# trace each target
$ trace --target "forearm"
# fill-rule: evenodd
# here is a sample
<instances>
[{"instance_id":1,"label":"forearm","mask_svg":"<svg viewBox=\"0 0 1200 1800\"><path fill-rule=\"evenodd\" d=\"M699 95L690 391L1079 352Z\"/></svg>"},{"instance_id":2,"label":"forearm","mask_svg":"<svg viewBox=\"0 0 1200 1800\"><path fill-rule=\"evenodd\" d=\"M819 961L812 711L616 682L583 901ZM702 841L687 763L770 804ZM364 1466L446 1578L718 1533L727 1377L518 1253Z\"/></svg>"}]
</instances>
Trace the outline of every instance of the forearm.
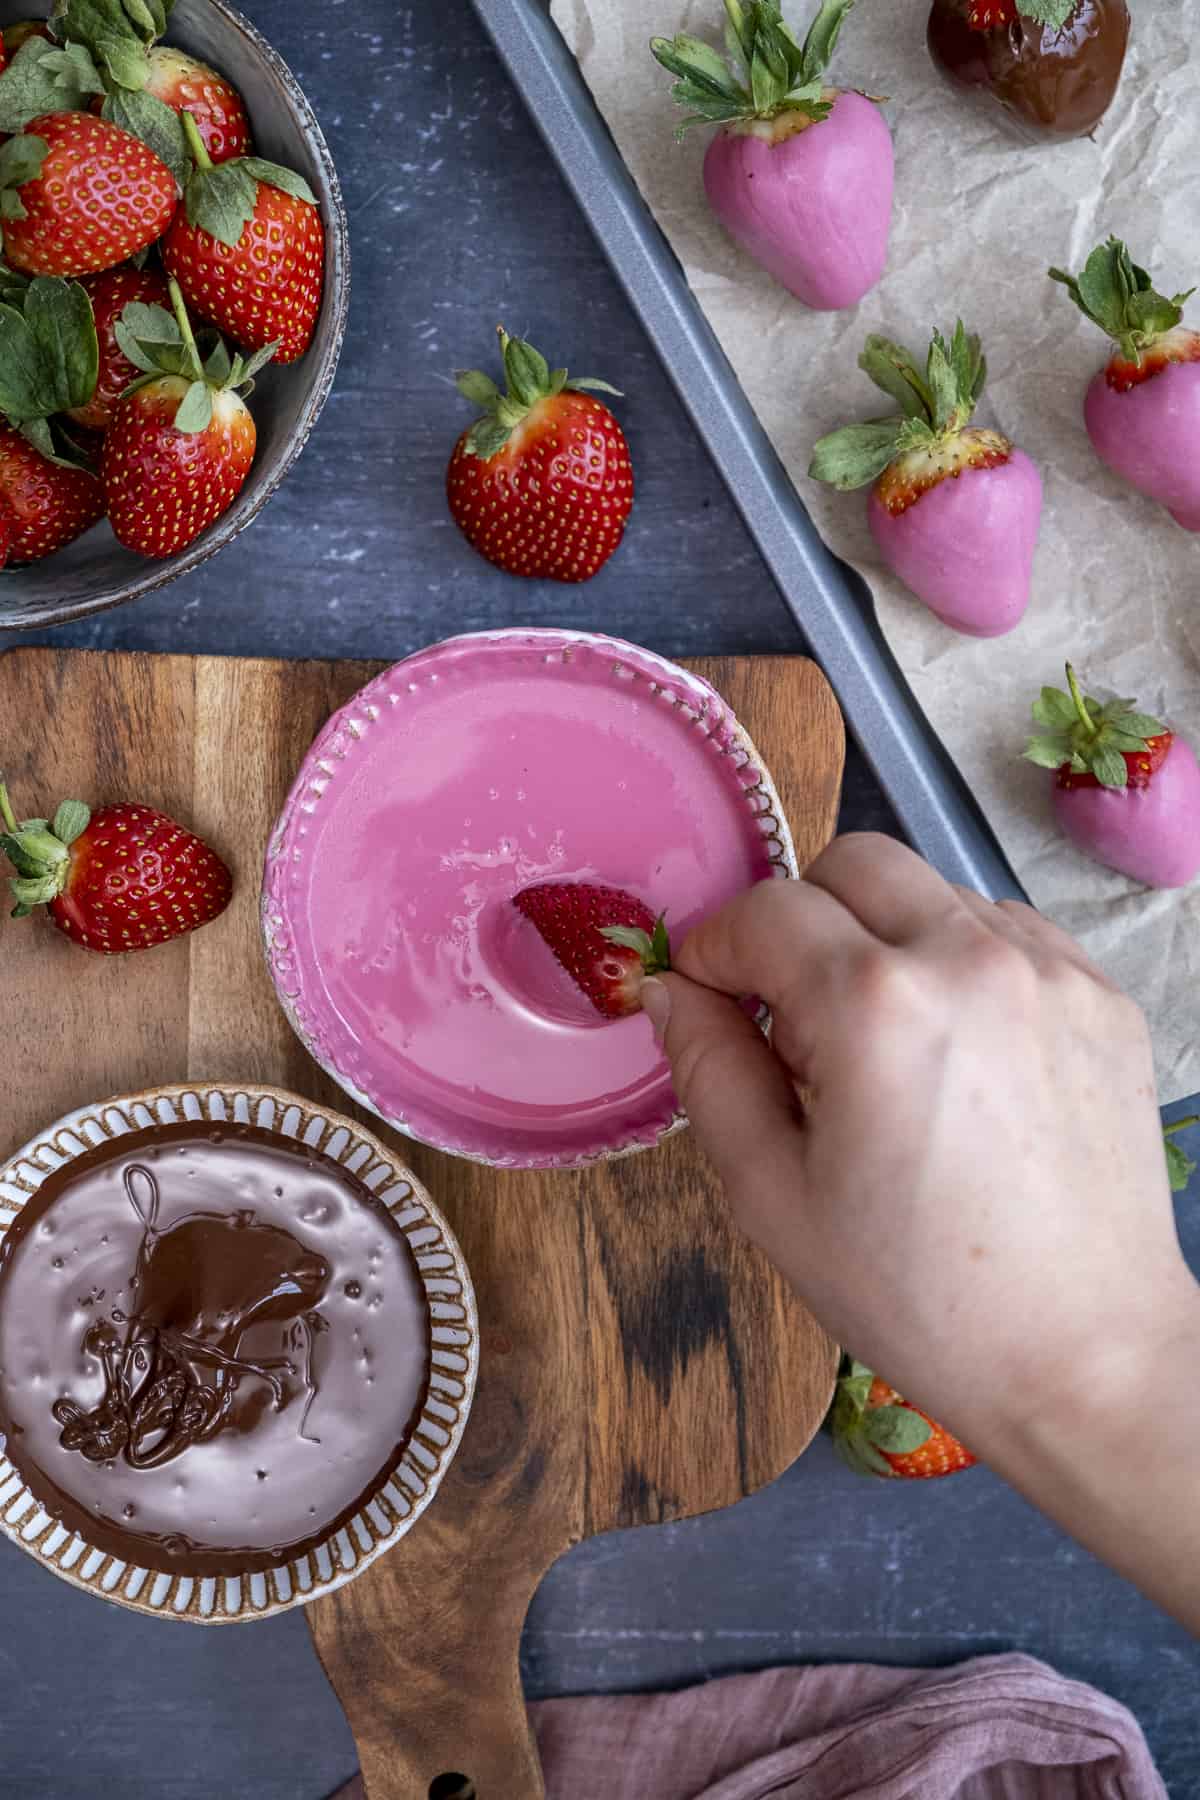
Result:
<instances>
[{"instance_id":1,"label":"forearm","mask_svg":"<svg viewBox=\"0 0 1200 1800\"><path fill-rule=\"evenodd\" d=\"M1159 1320L1146 1320L1127 1356L1111 1345L1100 1372L1086 1366L1063 1372L1071 1379L1056 1405L1029 1408L1022 1417L983 1427L978 1447L991 1466L1082 1544L1200 1636L1200 1287L1185 1274Z\"/></svg>"}]
</instances>

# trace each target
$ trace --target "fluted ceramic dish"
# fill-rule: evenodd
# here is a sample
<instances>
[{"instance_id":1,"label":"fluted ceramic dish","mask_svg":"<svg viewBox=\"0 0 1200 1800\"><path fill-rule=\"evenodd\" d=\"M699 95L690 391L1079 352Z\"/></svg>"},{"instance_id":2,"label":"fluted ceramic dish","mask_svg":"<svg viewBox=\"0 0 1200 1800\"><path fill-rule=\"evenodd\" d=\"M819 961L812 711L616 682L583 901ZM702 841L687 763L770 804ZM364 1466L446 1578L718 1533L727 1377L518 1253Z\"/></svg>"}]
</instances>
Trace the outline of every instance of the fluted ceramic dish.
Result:
<instances>
[{"instance_id":1,"label":"fluted ceramic dish","mask_svg":"<svg viewBox=\"0 0 1200 1800\"><path fill-rule=\"evenodd\" d=\"M634 781L592 786L585 806L578 781L553 802L568 873L590 866L586 879L631 886L665 908L673 933L738 890L730 879L736 818L741 854L765 876L796 877L795 849L776 789L757 749L720 694L699 677L641 647L587 632L509 629L461 636L429 647L375 678L325 725L305 759L268 845L261 917L267 958L280 1002L310 1054L350 1096L398 1130L454 1154L497 1167L572 1167L649 1148L684 1125L661 1052L652 1075L643 1071L632 1039L558 1040L583 1082L602 1065L619 1085L566 1100L545 1090L528 1109L496 1088L474 1111L463 1083L431 1098L418 1050L407 1052L412 1013L378 1010L399 933L426 929L408 925L400 902L425 890L406 859L408 837L444 852L441 867L512 863L518 886L546 878L545 869L520 873L528 847L524 836L486 852L488 780L505 780L485 750L471 807L480 839L455 836L473 821L457 812L456 761L486 713L489 689L512 667L550 717L554 690L577 679L621 699L605 716L616 743L652 741L672 772L681 770L681 793L717 795L728 808L728 866L714 847L695 891L668 877L665 890L642 878L598 849L599 818L618 824L638 805ZM413 791L436 793L445 841L393 814ZM508 735L530 759L531 791L554 754L536 739L539 710L529 698L527 736ZM318 888L331 880L337 885L335 914L344 943L315 921ZM473 1019L460 1010L440 1021L441 1036L472 1031ZM551 803L516 788L512 798L541 819ZM423 742L435 744L442 764L414 769ZM500 974L480 944L475 981ZM607 1034L631 1032L646 1021L623 1019L600 1027ZM359 916L377 897L392 910L388 918ZM664 857L683 845L654 839ZM458 900L444 907L447 932ZM366 826L363 807L378 809Z\"/></svg>"},{"instance_id":2,"label":"fluted ceramic dish","mask_svg":"<svg viewBox=\"0 0 1200 1800\"><path fill-rule=\"evenodd\" d=\"M150 1572L96 1548L55 1520L38 1502L0 1447L0 1533L70 1584L143 1614L204 1624L246 1622L284 1612L344 1586L409 1532L430 1504L460 1444L469 1413L478 1368L479 1336L473 1289L462 1254L443 1216L417 1179L370 1133L346 1118L272 1087L225 1084L192 1084L162 1087L80 1108L38 1134L0 1173L0 1239L48 1174L102 1144L153 1126L209 1120L249 1124L320 1152L349 1170L385 1205L409 1244L427 1300L429 1320L429 1381L425 1401L401 1459L387 1479L375 1484L350 1522L312 1550L265 1572L226 1577Z\"/></svg>"},{"instance_id":3,"label":"fluted ceramic dish","mask_svg":"<svg viewBox=\"0 0 1200 1800\"><path fill-rule=\"evenodd\" d=\"M177 555L163 560L144 558L120 546L105 520L50 558L0 572L0 631L59 624L143 595L196 568L232 540L248 524L279 485L304 446L331 389L345 329L349 300L349 254L347 218L332 157L312 109L287 65L250 22L224 0L176 0L165 39L226 74L245 99L256 154L300 171L318 198L325 229L325 274L322 306L312 342L298 362L262 371L250 401L257 432L257 454L243 489L231 508ZM0 0L0 25L38 11L21 0Z\"/></svg>"}]
</instances>

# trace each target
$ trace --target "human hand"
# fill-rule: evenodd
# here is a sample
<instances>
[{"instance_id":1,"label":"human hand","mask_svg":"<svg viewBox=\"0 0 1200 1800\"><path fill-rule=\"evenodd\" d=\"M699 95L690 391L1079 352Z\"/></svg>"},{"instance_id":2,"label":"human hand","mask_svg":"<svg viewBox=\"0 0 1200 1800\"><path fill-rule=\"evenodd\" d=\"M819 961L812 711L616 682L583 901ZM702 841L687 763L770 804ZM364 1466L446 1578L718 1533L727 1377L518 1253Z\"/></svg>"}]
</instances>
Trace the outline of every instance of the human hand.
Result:
<instances>
[{"instance_id":1,"label":"human hand","mask_svg":"<svg viewBox=\"0 0 1200 1800\"><path fill-rule=\"evenodd\" d=\"M1029 908L956 890L896 841L865 835L840 838L797 882L763 882L696 930L677 951L674 974L645 985L642 999L657 1025L670 1001L664 1039L682 1103L724 1182L735 1214L838 1340L984 1455L1001 1461L1031 1418L1081 1417L1080 1388L1115 1401L1144 1378L1145 1362L1195 1322L1198 1295L1176 1240L1145 1019L1064 933ZM774 1014L770 1047L732 997L759 994Z\"/></svg>"}]
</instances>

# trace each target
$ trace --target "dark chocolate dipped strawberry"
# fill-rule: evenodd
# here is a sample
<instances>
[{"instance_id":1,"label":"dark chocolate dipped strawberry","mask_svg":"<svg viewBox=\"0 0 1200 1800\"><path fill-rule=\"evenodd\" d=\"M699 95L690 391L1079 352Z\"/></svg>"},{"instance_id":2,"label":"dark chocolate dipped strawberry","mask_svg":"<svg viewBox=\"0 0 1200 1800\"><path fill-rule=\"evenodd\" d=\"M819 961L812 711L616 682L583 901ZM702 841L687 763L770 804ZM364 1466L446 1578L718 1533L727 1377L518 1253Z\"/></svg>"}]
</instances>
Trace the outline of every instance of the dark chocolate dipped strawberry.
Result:
<instances>
[{"instance_id":1,"label":"dark chocolate dipped strawberry","mask_svg":"<svg viewBox=\"0 0 1200 1800\"><path fill-rule=\"evenodd\" d=\"M935 64L954 85L995 101L1024 136L1063 138L1085 136L1096 128L1112 100L1122 72L1130 25L1126 0L934 0L927 29L928 48Z\"/></svg>"}]
</instances>

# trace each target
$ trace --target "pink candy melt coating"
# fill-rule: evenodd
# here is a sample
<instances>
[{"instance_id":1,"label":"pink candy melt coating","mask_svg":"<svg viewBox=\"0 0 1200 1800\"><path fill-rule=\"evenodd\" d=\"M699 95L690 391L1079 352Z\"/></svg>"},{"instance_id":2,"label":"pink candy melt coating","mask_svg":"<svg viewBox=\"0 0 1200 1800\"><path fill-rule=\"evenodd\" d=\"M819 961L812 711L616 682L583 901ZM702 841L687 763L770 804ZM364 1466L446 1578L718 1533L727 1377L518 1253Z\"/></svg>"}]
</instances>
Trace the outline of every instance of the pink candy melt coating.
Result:
<instances>
[{"instance_id":1,"label":"pink candy melt coating","mask_svg":"<svg viewBox=\"0 0 1200 1800\"><path fill-rule=\"evenodd\" d=\"M724 128L712 139L704 160L704 184L710 206L734 239L770 273L809 307L823 311L854 306L880 279L886 263L895 165L891 135L877 105L854 92L840 94L827 118L775 143L752 132Z\"/></svg>"},{"instance_id":2,"label":"pink candy melt coating","mask_svg":"<svg viewBox=\"0 0 1200 1800\"><path fill-rule=\"evenodd\" d=\"M912 592L943 621L966 635L991 638L1009 631L1020 621L1028 604L1042 502L1042 484L1037 469L1024 453L1014 448L1008 462L996 468L968 468L937 483L899 514L889 513L872 487L868 501L868 525L884 560Z\"/></svg>"},{"instance_id":3,"label":"pink candy melt coating","mask_svg":"<svg viewBox=\"0 0 1200 1800\"><path fill-rule=\"evenodd\" d=\"M1148 886L1167 888L1186 886L1200 873L1200 770L1190 744L1176 736L1164 762L1145 789L1114 790L1102 788L1054 789L1054 810L1061 830L1081 849L1098 860Z\"/></svg>"},{"instance_id":4,"label":"pink candy melt coating","mask_svg":"<svg viewBox=\"0 0 1200 1800\"><path fill-rule=\"evenodd\" d=\"M771 850L758 819L757 769L747 763L728 710L711 690L669 665L610 639L571 640L550 632L453 640L402 663L365 689L322 733L298 779L269 856L264 910L276 979L313 1051L391 1119L433 1142L498 1162L569 1162L625 1144L654 1141L678 1112L667 1067L645 1015L605 1023L510 901L519 888L552 877L623 886L666 913L673 940L744 888L772 873ZM663 682L692 714L650 687Z\"/></svg>"},{"instance_id":5,"label":"pink candy melt coating","mask_svg":"<svg viewBox=\"0 0 1200 1800\"><path fill-rule=\"evenodd\" d=\"M1123 393L1110 387L1102 371L1094 377L1087 391L1084 410L1088 434L1100 458L1134 487L1165 505L1183 528L1200 532L1200 362L1168 364L1162 371Z\"/></svg>"}]
</instances>

